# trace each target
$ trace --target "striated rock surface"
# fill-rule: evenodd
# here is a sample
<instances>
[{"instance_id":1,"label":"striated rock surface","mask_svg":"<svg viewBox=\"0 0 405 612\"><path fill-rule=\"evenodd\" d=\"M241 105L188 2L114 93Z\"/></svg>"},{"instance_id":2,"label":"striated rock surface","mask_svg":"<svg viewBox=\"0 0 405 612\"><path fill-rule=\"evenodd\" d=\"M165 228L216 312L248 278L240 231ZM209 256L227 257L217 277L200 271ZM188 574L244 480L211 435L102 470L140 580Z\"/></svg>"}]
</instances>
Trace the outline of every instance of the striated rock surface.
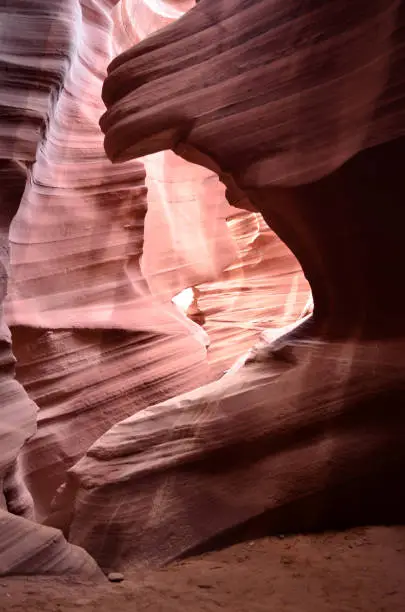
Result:
<instances>
[{"instance_id":1,"label":"striated rock surface","mask_svg":"<svg viewBox=\"0 0 405 612\"><path fill-rule=\"evenodd\" d=\"M39 408L37 435L24 447L21 463L27 484L34 498L37 519L45 518L56 490L64 481L66 471L76 463L98 437L116 423L143 408L203 384L225 368L245 347L236 343L233 351L227 342L235 331L231 328L214 337L210 359L216 368L209 373L204 342L195 325L171 304L172 295L188 286L220 279L222 271L239 257L225 218L236 212L225 202L224 189L211 171L186 163L169 151L144 159L147 172L148 197L146 201L145 168L139 161L113 167L105 154L98 120L104 109L101 97L102 82L113 50L124 48L177 17L180 8L167 5L167 12L159 16L148 3L135 3L132 8L137 18L129 29L130 3L89 3L72 4L70 29L65 34L67 52L58 92L44 98L42 114L49 117L37 150L33 140L27 185L10 231L12 254L12 278L5 313L13 332L14 351L17 357L17 377ZM217 344L227 357L217 363L215 348ZM39 20L42 14L33 8L29 18ZM234 293L243 292L243 283L236 283ZM53 39L46 40L52 57ZM218 282L214 297L223 291ZM31 103L35 112L38 104L34 97ZM244 342L253 339L250 332ZM211 303L203 306L209 312Z\"/></svg>"},{"instance_id":2,"label":"striated rock surface","mask_svg":"<svg viewBox=\"0 0 405 612\"><path fill-rule=\"evenodd\" d=\"M185 288L209 280L215 280L225 267L233 262L237 255L236 250L225 222L226 217L236 212L226 201L224 189L215 173L199 166L191 165L169 151L162 151L142 159L146 172L146 183L148 190L141 267L152 293L167 301ZM113 23L112 44L115 55L129 48L177 19L195 4L194 0L175 1L121 0L111 12Z\"/></svg>"},{"instance_id":3,"label":"striated rock surface","mask_svg":"<svg viewBox=\"0 0 405 612\"><path fill-rule=\"evenodd\" d=\"M0 509L0 576L11 575L33 575L44 574L70 576L68 575L77 575L96 581L103 581L103 575L96 563L84 550L67 542L60 531L53 528L40 525L31 520L27 520Z\"/></svg>"},{"instance_id":4,"label":"striated rock surface","mask_svg":"<svg viewBox=\"0 0 405 612\"><path fill-rule=\"evenodd\" d=\"M204 328L211 339L207 357L213 369L220 374L225 370L264 333L277 334L283 333L283 329L293 324L310 310L310 289L297 260L288 248L266 224L260 214L239 211L239 214L230 216L227 221L230 233L237 248L237 256L232 264L225 269L215 282L198 285L194 309L198 309L205 321Z\"/></svg>"},{"instance_id":5,"label":"striated rock surface","mask_svg":"<svg viewBox=\"0 0 405 612\"><path fill-rule=\"evenodd\" d=\"M353 521L402 520L404 508L395 486L404 467L403 358L404 340L402 342L370 345L289 342L284 353L274 353L267 347L255 352L243 368L206 387L168 401L141 412L115 426L92 447L85 458L70 471L67 488L59 497L56 509L72 510L73 519L69 524L69 540L85 547L105 569L164 564L209 543L216 536L262 515L266 534L349 524Z\"/></svg>"},{"instance_id":6,"label":"striated rock surface","mask_svg":"<svg viewBox=\"0 0 405 612\"><path fill-rule=\"evenodd\" d=\"M219 359L215 348L209 359L216 367L209 372L204 335L170 300L177 291L209 281L218 283L203 306L209 314L222 291L220 284L221 275L240 258L238 242L226 220L236 212L225 200L224 189L213 171L187 163L170 152L158 153L141 161L112 166L105 154L98 120L104 109L100 91L111 57L182 15L194 2L106 1L42 0L33 4L20 0L11 7L7 1L0 5L2 30L0 75L1 81L0 152L1 163L2 301L6 293L9 244L11 248L11 280L5 305L5 317L12 331L18 383L14 378L15 359L10 348L10 334L2 318L3 371L2 382L1 482L2 534L8 531L9 537L0 541L0 572L81 572L97 576L97 568L84 552L71 546L51 529L31 522L47 517L55 492L64 482L67 470L80 460L92 444L113 425L137 411L202 384L220 373L244 347L238 342L232 351L226 341L234 332L232 328L212 338L213 346L226 355ZM243 282L234 281L234 294L243 291ZM71 518L68 507L59 523Z\"/></svg>"},{"instance_id":7,"label":"striated rock surface","mask_svg":"<svg viewBox=\"0 0 405 612\"><path fill-rule=\"evenodd\" d=\"M270 532L323 527L355 521L394 520L405 511L394 492L404 469L404 341L402 273L404 115L404 3L400 0L302 3L261 0L202 0L198 3L172 0L22 0L0 3L1 99L0 129L2 300L6 292L9 242L11 246L11 280L4 315L12 331L17 375L7 326L1 327L2 458L0 465L0 572L79 572L98 577L99 569L83 548L106 570L165 563L213 542L217 536L260 516ZM185 288L194 288L194 316L204 318L211 345L197 327L171 300ZM263 339L219 380L203 385L220 374L261 334ZM312 309L302 265L314 296L314 313L297 326L295 322Z\"/></svg>"},{"instance_id":8,"label":"striated rock surface","mask_svg":"<svg viewBox=\"0 0 405 612\"><path fill-rule=\"evenodd\" d=\"M72 2L36 3L36 14L27 11L27 2L18 2L0 2L0 20L2 33L0 43L1 62L0 67L1 91L0 140L0 330L0 545L0 575L12 573L47 573L62 574L79 573L88 577L98 578L102 576L96 564L85 551L69 544L58 531L33 523L34 514L33 501L25 485L20 467L20 452L26 442L35 434L37 408L23 388L15 379L15 359L11 349L11 336L4 317L3 302L7 289L7 279L9 271L9 225L18 207L26 182L26 168L34 161L36 148L51 99L61 85L70 55L70 43L72 32ZM58 53L51 40L58 41Z\"/></svg>"},{"instance_id":9,"label":"striated rock surface","mask_svg":"<svg viewBox=\"0 0 405 612\"><path fill-rule=\"evenodd\" d=\"M111 63L102 94L108 109L101 121L107 154L115 163L167 149L217 172L227 187L228 200L242 208L256 208L300 261L314 294L314 314L275 343L264 342L247 355L243 364L212 384L146 409L110 429L69 472L66 486L56 499L54 509L71 509L65 527L71 541L86 547L103 567L165 563L211 542L217 536L260 516L269 532L326 527L379 520L391 522L404 517L404 505L395 492L404 467L404 348L403 291L399 282L404 261L399 247L404 223L402 162L404 153L404 3L399 1L284 3L247 0L203 0L186 16L118 57Z\"/></svg>"},{"instance_id":10,"label":"striated rock surface","mask_svg":"<svg viewBox=\"0 0 405 612\"><path fill-rule=\"evenodd\" d=\"M12 254L12 283L9 290L6 313L13 332L14 350L18 360L17 377L39 408L37 435L24 447L22 461L26 481L34 498L38 520L46 517L57 488L63 483L66 470L82 457L92 443L115 423L141 409L207 382L208 372L205 347L192 332L193 324L180 313L169 300L165 303L152 295L139 267L143 248L144 219L147 208L144 166L138 161L115 168L106 157L98 121L102 111L101 86L111 55L112 22L109 4L84 2L76 7L75 38L68 39L72 49L71 62L58 98L52 106L46 134L38 149L28 184L10 231Z\"/></svg>"},{"instance_id":11,"label":"striated rock surface","mask_svg":"<svg viewBox=\"0 0 405 612\"><path fill-rule=\"evenodd\" d=\"M404 133L404 112L400 93L403 80L403 4L401 0L345 1L330 6L319 0L315 0L299 5L295 2L257 0L203 0L181 19L120 55L111 63L102 96L108 108L101 121L107 154L115 163L165 149L172 149L188 159L218 170L224 181L229 183L230 197L236 201L242 197L235 185L243 190L274 185L293 186L318 179L331 172L364 147L388 141Z\"/></svg>"},{"instance_id":12,"label":"striated rock surface","mask_svg":"<svg viewBox=\"0 0 405 612\"><path fill-rule=\"evenodd\" d=\"M275 342L263 342L247 354L243 364L212 384L145 410L112 428L94 444L85 457L70 471L66 487L56 500L55 508L71 509L70 520L65 522L71 541L86 547L102 566L159 565L215 543L218 535L227 533L252 520L268 533L338 527L359 523L403 521L405 508L397 487L405 466L404 355L405 333L397 278L402 266L399 248L404 218L402 168L405 140L400 140L362 153L322 182L294 192L285 200L295 213L305 202L310 212L315 205L318 219L325 196L336 197L333 222L339 238L341 215L346 228L357 229L357 211L366 232L363 243L347 241L346 248L352 252L354 273L360 256L370 258L359 284L366 298L373 292L374 301L339 310L346 297L344 290L326 318L315 297L315 315ZM367 237L375 237L377 226L386 251L371 250ZM382 192L389 219L383 224L377 214ZM344 202L352 204L356 195L356 209L351 208L351 225L346 225ZM354 291L353 274L346 267L344 278ZM324 264L330 265L331 254L324 245ZM363 172L378 167L379 173L368 174L368 183ZM330 289L340 289L331 273ZM121 501L119 512L113 498L117 494ZM330 233L331 251L337 249ZM321 238L313 227L314 240Z\"/></svg>"}]
</instances>

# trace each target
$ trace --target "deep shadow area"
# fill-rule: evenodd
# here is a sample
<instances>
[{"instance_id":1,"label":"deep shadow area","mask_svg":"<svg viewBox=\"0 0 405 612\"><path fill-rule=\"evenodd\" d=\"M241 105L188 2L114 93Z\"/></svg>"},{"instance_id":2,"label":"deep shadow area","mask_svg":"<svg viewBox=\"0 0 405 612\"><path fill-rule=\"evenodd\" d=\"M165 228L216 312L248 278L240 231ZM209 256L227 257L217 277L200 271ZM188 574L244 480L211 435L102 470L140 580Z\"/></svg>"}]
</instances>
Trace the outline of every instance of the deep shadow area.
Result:
<instances>
[{"instance_id":1,"label":"deep shadow area","mask_svg":"<svg viewBox=\"0 0 405 612\"><path fill-rule=\"evenodd\" d=\"M204 465L194 465L190 472L190 480L194 471L215 472L221 464L221 470L257 461L267 453L282 453L284 444L295 445L301 444L307 448L304 452L316 454L316 439L325 436L336 436L336 430L340 430L340 435L344 437L345 431L357 431L359 446L366 436L373 436L376 441L372 451L365 452L361 461L350 463L337 463L334 470L334 457L330 458L323 489L318 492L298 499L292 503L280 503L243 524L222 533L188 552L184 558L231 546L238 543L281 534L313 534L331 531L340 531L361 526L382 526L405 525L405 497L402 492L402 484L405 467L404 422L403 410L404 394L402 387L383 391L373 397L347 404L339 417L294 432L290 431L285 440L282 434L278 439L278 445L272 440L264 439L215 453ZM261 487L262 483L258 482L256 486Z\"/></svg>"},{"instance_id":2,"label":"deep shadow area","mask_svg":"<svg viewBox=\"0 0 405 612\"><path fill-rule=\"evenodd\" d=\"M188 558L209 552L221 550L237 544L276 535L280 537L303 534L312 535L338 531L342 532L351 528L371 526L405 526L405 501L400 486L403 476L403 470L399 470L395 473L391 473L388 477L382 473L371 476L367 479L363 478L328 494L320 501L319 496L312 496L289 505L268 511L248 521L244 524L219 535L204 544L188 552L183 558Z\"/></svg>"}]
</instances>

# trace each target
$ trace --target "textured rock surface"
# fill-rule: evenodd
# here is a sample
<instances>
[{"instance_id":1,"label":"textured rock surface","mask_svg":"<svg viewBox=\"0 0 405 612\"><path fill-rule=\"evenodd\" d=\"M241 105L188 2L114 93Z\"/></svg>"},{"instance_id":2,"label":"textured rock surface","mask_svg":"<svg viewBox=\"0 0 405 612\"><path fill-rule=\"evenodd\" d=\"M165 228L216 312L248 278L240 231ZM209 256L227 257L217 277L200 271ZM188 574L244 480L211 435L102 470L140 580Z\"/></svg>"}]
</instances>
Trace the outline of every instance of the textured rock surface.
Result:
<instances>
[{"instance_id":1,"label":"textured rock surface","mask_svg":"<svg viewBox=\"0 0 405 612\"><path fill-rule=\"evenodd\" d=\"M403 348L405 333L398 279L402 273L403 184L402 177L403 141L360 152L405 134L403 1L344 1L337 4L241 0L205 0L177 21L194 2L147 0L41 0L35 3L0 1L2 40L0 137L2 218L2 290L4 299L8 241L12 248L11 282L5 309L18 362L15 382L9 332L4 325L2 372L2 440L7 451L0 465L2 529L1 572L98 572L91 558L50 528L33 523L32 516L62 529L72 544L84 547L106 570L163 563L205 545L218 535L262 514L270 531L330 525L332 521L373 520L371 510L392 521L398 506L393 492L404 467ZM279 343L259 345L221 380L191 391L219 374L263 329L291 324L304 312L310 289L291 251L298 257L314 292L315 315ZM193 287L211 339L208 360L203 336L170 299L187 287ZM290 250L266 227L265 218ZM227 204L215 171L227 188ZM35 437L35 404L40 408ZM229 203L251 212L239 213ZM142 163L132 159L147 154Z\"/></svg>"},{"instance_id":2,"label":"textured rock surface","mask_svg":"<svg viewBox=\"0 0 405 612\"><path fill-rule=\"evenodd\" d=\"M36 13L27 11L27 2L0 3L1 39L0 43L1 61L0 69L1 79L0 156L0 239L1 278L0 299L1 303L0 338L0 395L1 399L0 434L0 574L17 573L52 573L61 574L78 573L96 578L100 573L94 561L82 550L68 544L58 531L33 523L33 503L24 483L19 464L19 454L25 442L35 434L37 408L14 377L15 359L12 353L10 333L5 323L2 303L6 293L9 268L9 243L8 238L10 222L17 210L26 182L26 168L34 161L36 148L51 97L61 85L69 57L72 34L72 4L66 1L49 3L36 2ZM59 53L52 44L53 37L58 40Z\"/></svg>"},{"instance_id":3,"label":"textured rock surface","mask_svg":"<svg viewBox=\"0 0 405 612\"><path fill-rule=\"evenodd\" d=\"M12 250L12 273L4 313L13 333L13 349L17 359L17 378L25 390L14 379L14 358L10 349L10 334L2 319L2 358L1 509L10 511L2 519L2 530L9 530L10 539L2 541L1 572L82 572L94 575L95 567L83 552L70 546L52 530L25 521L45 518L57 489L63 482L67 471L106 430L119 421L141 409L195 387L220 373L244 347L236 343L233 351L227 342L236 331L231 328L213 336L211 361L217 367L209 374L203 337L196 326L170 303L174 293L210 280L210 300L201 299L208 316L218 300L222 272L238 261L239 273L233 282L234 299L243 288L239 245L225 219L238 213L225 200L224 189L212 171L188 164L170 152L158 153L143 160L113 167L106 157L98 121L104 109L100 90L111 57L182 15L194 2L106 1L43 0L33 4L21 1L0 3L2 31L0 76L2 113L0 119L2 301L6 292L9 243ZM250 241L258 236L256 213L251 215L244 231L244 240ZM237 319L235 307L223 304ZM246 322L246 312L240 313L239 321ZM48 552L35 556L42 545Z\"/></svg>"},{"instance_id":4,"label":"textured rock surface","mask_svg":"<svg viewBox=\"0 0 405 612\"><path fill-rule=\"evenodd\" d=\"M217 535L266 512L265 529L274 532L345 524L353 520L400 519L404 510L395 485L404 467L403 356L404 341L393 344L361 344L288 343L286 354L272 354L268 348L257 352L243 368L206 387L145 410L114 427L91 448L86 457L70 470L67 489L59 497L57 509L71 510L73 518L69 525L69 539L87 548L104 568L165 563L208 542Z\"/></svg>"},{"instance_id":5,"label":"textured rock surface","mask_svg":"<svg viewBox=\"0 0 405 612\"><path fill-rule=\"evenodd\" d=\"M13 330L14 348L18 361L17 377L39 407L37 436L24 447L22 463L28 484L35 500L37 516L40 520L48 514L52 499L66 472L109 427L138 410L207 382L208 372L205 347L190 333L191 324L168 300L165 305L152 296L140 269L140 258L143 247L143 225L147 207L144 166L138 161L115 168L106 157L98 121L102 112L101 85L111 54L112 21L103 2L95 4L91 10L84 1L77 9L74 38L70 37L71 61L60 95L52 108L46 136L38 149L28 185L10 232L12 252L12 281L7 302L7 319Z\"/></svg>"},{"instance_id":6,"label":"textured rock surface","mask_svg":"<svg viewBox=\"0 0 405 612\"><path fill-rule=\"evenodd\" d=\"M103 92L104 99L109 108L101 123L106 133L106 150L112 160L120 161L166 148L172 148L187 155L187 146L200 152L197 161L204 161L201 154L209 157L242 188L265 186L270 184L293 185L319 178L336 168L366 145L389 140L404 131L404 110L397 93L402 80L402 2L395 0L340 2L332 7L319 0L314 0L297 6L297 2L241 0L219 1L203 0L180 20L121 55L112 62Z\"/></svg>"},{"instance_id":7,"label":"textured rock surface","mask_svg":"<svg viewBox=\"0 0 405 612\"><path fill-rule=\"evenodd\" d=\"M204 328L208 332L211 343L208 352L208 359L215 372L221 373L231 365L264 332L281 333L284 327L295 323L310 307L310 291L309 286L296 259L291 252L265 223L259 213L240 212L227 219L228 227L237 249L237 256L231 265L226 268L216 281L199 285L197 289L198 294L195 305L201 312L205 320Z\"/></svg>"},{"instance_id":8,"label":"textured rock surface","mask_svg":"<svg viewBox=\"0 0 405 612\"><path fill-rule=\"evenodd\" d=\"M90 550L104 568L114 563L160 564L182 555L253 517L265 516L266 527L272 531L325 526L353 521L390 520L403 516L404 509L394 491L405 464L403 398L404 346L403 293L398 284L403 262L398 249L404 223L402 169L404 139L360 153L364 149L403 136L404 5L400 2L343 2L331 5L315 1L305 4L287 3L249 2L203 1L182 19L115 59L102 91L108 110L101 120L107 153L115 163L170 147L185 158L217 170L228 189L228 198L242 207L250 203L258 209L300 260L314 291L314 315L289 338L254 350L242 367L209 386L149 408L110 429L70 471L67 486L57 500L56 508L72 508L68 537ZM118 518L114 495L121 499ZM378 235L380 251L374 247Z\"/></svg>"}]
</instances>

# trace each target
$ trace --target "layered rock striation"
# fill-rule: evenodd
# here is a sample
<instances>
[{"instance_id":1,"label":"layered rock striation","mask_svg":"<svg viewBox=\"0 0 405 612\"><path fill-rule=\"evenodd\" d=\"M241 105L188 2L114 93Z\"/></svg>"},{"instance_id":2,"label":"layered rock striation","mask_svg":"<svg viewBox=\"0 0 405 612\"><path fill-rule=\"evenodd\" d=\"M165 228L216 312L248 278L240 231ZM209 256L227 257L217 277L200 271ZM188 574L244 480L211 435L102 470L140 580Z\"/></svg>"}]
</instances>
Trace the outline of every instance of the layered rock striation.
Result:
<instances>
[{"instance_id":1,"label":"layered rock striation","mask_svg":"<svg viewBox=\"0 0 405 612\"><path fill-rule=\"evenodd\" d=\"M214 542L215 538L255 519L271 532L341 526L352 522L395 521L405 515L396 484L405 466L403 399L404 350L403 291L399 280L403 265L400 244L404 222L402 164L404 149L404 2L317 2L217 1L203 0L182 18L114 59L102 91L107 110L101 121L107 154L115 164L170 148L185 159L216 171L227 188L227 200L241 208L256 209L296 256L310 283L314 300L314 314L276 342L265 341L245 356L243 363L217 382L149 408L115 426L100 439L68 474L67 486L55 506L74 508L74 517L67 526L71 540L88 548L103 567L113 558L122 564L162 564ZM114 513L114 491L122 501L119 521ZM115 466L110 478L107 466Z\"/></svg>"},{"instance_id":2,"label":"layered rock striation","mask_svg":"<svg viewBox=\"0 0 405 612\"><path fill-rule=\"evenodd\" d=\"M1 63L0 165L2 298L1 359L0 573L80 573L97 578L102 570L162 564L213 543L218 536L259 517L268 532L327 527L359 521L394 521L403 510L395 488L405 466L403 401L404 347L402 272L404 113L404 4L402 0L300 3L263 0L202 0L198 3L162 0L19 0L0 3ZM185 288L194 288L195 310L202 315L211 345L171 299ZM217 379L260 333L263 339L222 377ZM295 322L306 314L310 292L303 270L312 290L315 311L297 326ZM290 329L278 339L268 329Z\"/></svg>"},{"instance_id":3,"label":"layered rock striation","mask_svg":"<svg viewBox=\"0 0 405 612\"><path fill-rule=\"evenodd\" d=\"M77 572L98 576L96 565L83 550L71 546L54 530L41 524L50 512L57 489L64 491L67 471L79 461L98 438L123 419L143 409L198 386L218 376L244 346L230 350L231 328L210 338L214 349L209 360L216 368L209 368L204 338L196 325L172 304L171 297L187 287L217 283L204 307L208 314L225 290L220 287L224 273L237 262L241 270L239 243L232 231L232 219L240 213L227 204L223 187L213 171L189 164L168 151L113 167L105 154L98 121L104 110L101 92L108 65L114 56L180 17L194 2L136 0L39 0L34 3L19 0L12 5L5 0L0 6L2 36L0 74L1 103L0 128L2 299L2 358L1 508L2 516L0 556L0 573ZM252 213L245 230L245 240L255 240L261 232L250 227L257 215ZM58 527L73 519L69 505L60 514ZM234 297L244 289L240 274L233 284ZM222 305L235 316L234 303ZM245 342L255 334L248 332ZM284 298L278 297L280 309Z\"/></svg>"}]
</instances>

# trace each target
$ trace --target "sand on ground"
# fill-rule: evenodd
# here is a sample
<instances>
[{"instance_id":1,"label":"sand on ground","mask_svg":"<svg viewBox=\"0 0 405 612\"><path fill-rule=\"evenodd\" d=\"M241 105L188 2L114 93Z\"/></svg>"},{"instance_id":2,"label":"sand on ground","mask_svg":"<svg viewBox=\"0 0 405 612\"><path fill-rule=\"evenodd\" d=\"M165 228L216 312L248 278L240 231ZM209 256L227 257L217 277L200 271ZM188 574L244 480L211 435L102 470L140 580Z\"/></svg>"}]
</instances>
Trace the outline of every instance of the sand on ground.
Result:
<instances>
[{"instance_id":1,"label":"sand on ground","mask_svg":"<svg viewBox=\"0 0 405 612\"><path fill-rule=\"evenodd\" d=\"M207 612L215 611L238 612L405 612L405 526L359 528L339 533L268 538L240 543L228 548L176 563L163 569L138 572L126 572L124 581L118 584L108 582L96 585L70 579L53 577L41 578L28 577L0 578L0 610L39 612L71 611L94 612Z\"/></svg>"}]
</instances>

